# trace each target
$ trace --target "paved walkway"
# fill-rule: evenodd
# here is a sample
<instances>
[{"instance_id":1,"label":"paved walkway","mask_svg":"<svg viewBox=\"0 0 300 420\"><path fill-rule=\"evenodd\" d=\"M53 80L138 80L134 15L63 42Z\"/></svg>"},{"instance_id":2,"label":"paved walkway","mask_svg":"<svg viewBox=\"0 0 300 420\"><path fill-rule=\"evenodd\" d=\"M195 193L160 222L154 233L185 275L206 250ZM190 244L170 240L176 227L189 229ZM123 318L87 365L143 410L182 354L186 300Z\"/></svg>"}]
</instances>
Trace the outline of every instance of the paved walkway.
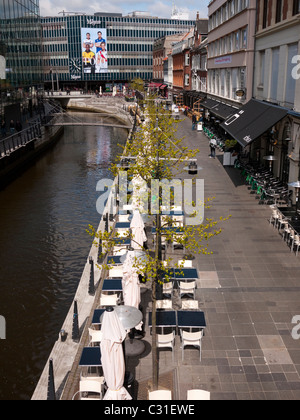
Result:
<instances>
[{"instance_id":1,"label":"paved walkway","mask_svg":"<svg viewBox=\"0 0 300 420\"><path fill-rule=\"evenodd\" d=\"M212 207L205 216L217 218L221 216L233 215L229 222L224 223L223 233L209 241L213 255L205 256L197 256L193 263L200 273L196 295L200 309L205 312L207 327L203 340L202 363L199 362L199 351L195 348L185 349L185 362L181 361L180 338L176 336L176 347L174 364L169 350L160 350L160 365L161 387L174 386L173 399L186 399L186 390L194 388L198 388L210 391L212 399L300 399L300 340L294 340L291 335L293 327L292 318L296 315L300 315L300 258L292 254L278 232L269 224L270 210L269 206L261 206L242 181L238 171L233 168L223 168L221 155L214 159L208 159L209 151L208 141L203 133L191 130L191 122L189 118L180 124L179 134L186 137L185 144L191 148L199 148L198 164L204 169L199 172L199 178L205 178L205 197L215 197ZM139 386L137 394L138 399L146 399L147 386L152 374L151 336L147 324L145 340L146 349L140 359L128 358L128 366L134 373ZM145 311L150 309L150 298L147 291L143 296ZM177 302L173 302L175 310ZM182 256L178 250L178 257Z\"/></svg>"}]
</instances>

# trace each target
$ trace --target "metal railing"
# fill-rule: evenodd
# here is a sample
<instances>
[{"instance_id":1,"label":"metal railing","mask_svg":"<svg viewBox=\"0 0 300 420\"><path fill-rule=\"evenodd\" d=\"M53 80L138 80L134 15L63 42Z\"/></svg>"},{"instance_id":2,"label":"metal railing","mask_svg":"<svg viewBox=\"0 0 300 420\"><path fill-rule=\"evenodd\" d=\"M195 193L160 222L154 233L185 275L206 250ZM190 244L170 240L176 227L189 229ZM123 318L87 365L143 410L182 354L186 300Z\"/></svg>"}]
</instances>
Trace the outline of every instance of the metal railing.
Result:
<instances>
[{"instance_id":1,"label":"metal railing","mask_svg":"<svg viewBox=\"0 0 300 420\"><path fill-rule=\"evenodd\" d=\"M8 156L16 150L20 148L25 146L37 138L39 138L42 136L41 127L41 123L39 122L33 124L29 127L19 132L17 132L10 136L0 141L0 159L4 157Z\"/></svg>"}]
</instances>

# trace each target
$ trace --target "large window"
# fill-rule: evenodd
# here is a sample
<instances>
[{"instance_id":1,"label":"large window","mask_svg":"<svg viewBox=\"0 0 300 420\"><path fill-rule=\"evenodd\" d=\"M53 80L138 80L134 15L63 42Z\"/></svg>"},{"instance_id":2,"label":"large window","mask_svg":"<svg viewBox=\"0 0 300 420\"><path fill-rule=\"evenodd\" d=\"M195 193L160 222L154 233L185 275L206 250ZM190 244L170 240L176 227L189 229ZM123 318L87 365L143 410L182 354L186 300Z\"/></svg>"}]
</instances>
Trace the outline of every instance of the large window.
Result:
<instances>
[{"instance_id":1,"label":"large window","mask_svg":"<svg viewBox=\"0 0 300 420\"><path fill-rule=\"evenodd\" d=\"M292 72L295 65L292 61L293 57L297 55L298 53L298 44L296 43L294 44L289 45L288 50L287 74L286 79L286 84L285 101L287 104L292 106L294 104L295 96L296 83L296 79L292 77Z\"/></svg>"},{"instance_id":2,"label":"large window","mask_svg":"<svg viewBox=\"0 0 300 420\"><path fill-rule=\"evenodd\" d=\"M277 23L281 21L283 16L283 0L277 0L276 3L276 13L275 22Z\"/></svg>"},{"instance_id":3,"label":"large window","mask_svg":"<svg viewBox=\"0 0 300 420\"><path fill-rule=\"evenodd\" d=\"M263 29L267 27L268 12L269 0L263 0Z\"/></svg>"},{"instance_id":4,"label":"large window","mask_svg":"<svg viewBox=\"0 0 300 420\"><path fill-rule=\"evenodd\" d=\"M293 0L293 15L299 14L300 12L300 0Z\"/></svg>"},{"instance_id":5,"label":"large window","mask_svg":"<svg viewBox=\"0 0 300 420\"><path fill-rule=\"evenodd\" d=\"M272 52L272 65L271 82L271 86L270 97L275 103L277 100L278 78L279 74L279 48L274 48Z\"/></svg>"}]
</instances>

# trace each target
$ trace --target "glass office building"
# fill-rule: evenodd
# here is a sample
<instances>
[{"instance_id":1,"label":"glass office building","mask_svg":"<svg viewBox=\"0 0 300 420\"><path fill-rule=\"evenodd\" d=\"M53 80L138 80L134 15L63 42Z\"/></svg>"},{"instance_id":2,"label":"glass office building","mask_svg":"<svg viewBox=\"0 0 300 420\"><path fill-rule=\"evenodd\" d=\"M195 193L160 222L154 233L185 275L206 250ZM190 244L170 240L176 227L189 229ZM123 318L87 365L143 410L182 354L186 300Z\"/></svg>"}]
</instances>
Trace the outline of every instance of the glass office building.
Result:
<instances>
[{"instance_id":1,"label":"glass office building","mask_svg":"<svg viewBox=\"0 0 300 420\"><path fill-rule=\"evenodd\" d=\"M97 13L91 16L80 14L41 18L43 33L43 57L44 79L48 88L56 87L56 80L60 83L60 88L73 82L80 82L89 86L96 86L101 82L118 82L123 83L138 78L150 81L153 77L153 44L155 39L168 35L186 32L186 30L194 26L195 21L164 19L150 16L141 12L134 12L126 17L121 14L105 13Z\"/></svg>"},{"instance_id":2,"label":"glass office building","mask_svg":"<svg viewBox=\"0 0 300 420\"><path fill-rule=\"evenodd\" d=\"M0 0L0 44L1 80L1 114L5 104L15 102L23 103L24 97L27 101L36 96L38 89L41 85L42 81L42 73L41 66L42 62L41 45L41 25L39 13L39 0Z\"/></svg>"}]
</instances>

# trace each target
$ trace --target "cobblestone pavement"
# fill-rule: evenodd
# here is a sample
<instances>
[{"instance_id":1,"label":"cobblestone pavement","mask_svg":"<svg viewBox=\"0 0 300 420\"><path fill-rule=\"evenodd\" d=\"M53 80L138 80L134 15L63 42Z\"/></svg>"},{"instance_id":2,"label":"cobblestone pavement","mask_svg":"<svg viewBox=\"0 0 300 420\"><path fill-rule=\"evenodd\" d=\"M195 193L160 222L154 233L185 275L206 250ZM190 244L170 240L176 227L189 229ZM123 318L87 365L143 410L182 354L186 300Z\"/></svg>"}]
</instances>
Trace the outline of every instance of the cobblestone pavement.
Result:
<instances>
[{"instance_id":1,"label":"cobblestone pavement","mask_svg":"<svg viewBox=\"0 0 300 420\"><path fill-rule=\"evenodd\" d=\"M191 148L199 148L198 163L202 168L197 177L205 179L205 197L215 197L211 210L207 211L206 217L232 216L230 220L224 223L222 234L210 240L210 249L214 254L197 256L192 265L198 269L200 277L197 285L196 298L199 302L199 308L205 312L207 327L203 340L202 361L199 363L199 350L192 348L186 349L184 363L181 358L180 338L176 336L174 364L169 350L159 350L160 375L167 378L166 383L162 380L161 386L166 388L173 382L173 399L185 400L187 389L199 388L210 391L212 400L223 399L233 400L248 399L286 399L291 400L300 398L300 340L292 339L292 320L295 315L300 315L300 257L296 257L290 250L278 232L269 222L271 211L268 206L261 206L242 181L239 171L233 168L223 167L221 154L214 159L210 159L208 140L202 132L192 131L191 120L187 119L180 124L178 135L185 136L184 144ZM128 358L128 366L135 375L138 385L137 398L144 400L152 371L151 338L147 322L145 318L145 352L138 358ZM150 306L149 291L143 294L144 312L148 311ZM178 308L178 301L174 300L174 309ZM176 251L179 259L182 255L182 251Z\"/></svg>"}]
</instances>

